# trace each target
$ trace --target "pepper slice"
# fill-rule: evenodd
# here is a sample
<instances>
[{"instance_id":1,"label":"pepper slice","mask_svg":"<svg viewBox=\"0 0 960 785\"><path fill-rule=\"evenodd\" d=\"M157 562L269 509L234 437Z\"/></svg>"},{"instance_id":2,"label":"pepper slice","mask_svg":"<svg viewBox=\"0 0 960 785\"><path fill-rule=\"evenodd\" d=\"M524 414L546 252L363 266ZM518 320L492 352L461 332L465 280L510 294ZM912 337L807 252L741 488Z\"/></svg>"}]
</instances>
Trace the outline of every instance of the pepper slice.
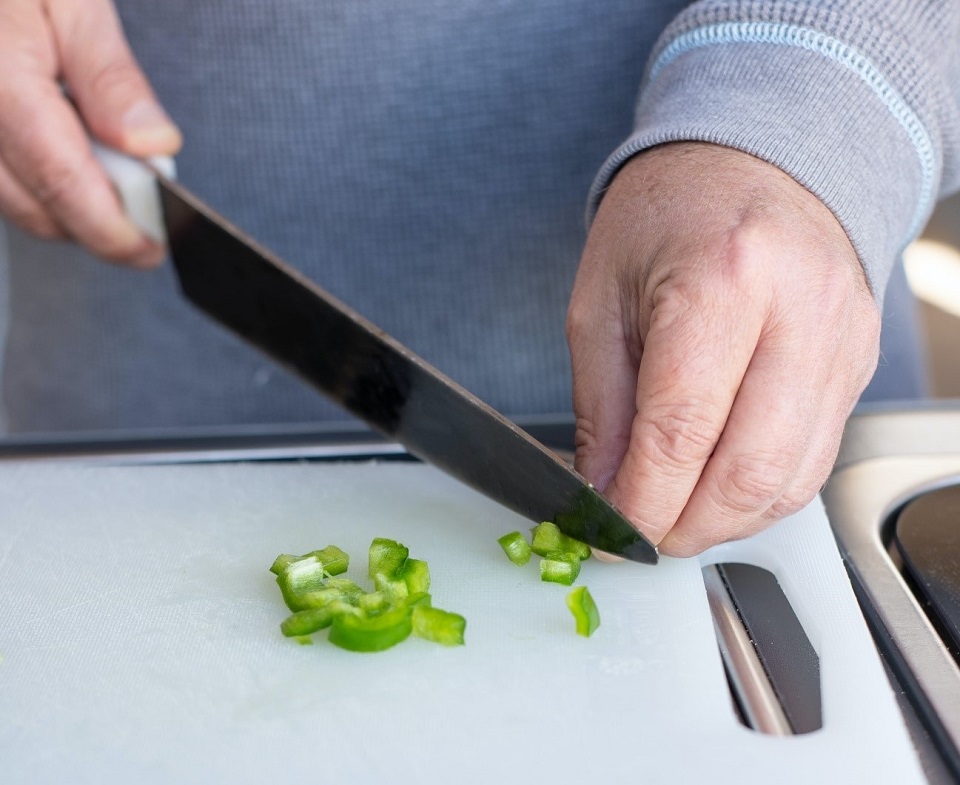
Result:
<instances>
[{"instance_id":1,"label":"pepper slice","mask_svg":"<svg viewBox=\"0 0 960 785\"><path fill-rule=\"evenodd\" d=\"M385 650L405 640L412 632L411 611L406 605L402 605L372 617L348 615L341 615L334 618L329 632L329 641L335 645L348 650L358 652L373 652Z\"/></svg>"},{"instance_id":2,"label":"pepper slice","mask_svg":"<svg viewBox=\"0 0 960 785\"><path fill-rule=\"evenodd\" d=\"M305 606L301 603L301 596L309 592L318 591L324 588L324 581L326 577L322 562L315 556L311 555L288 563L277 576L277 582L285 602L289 609L293 611L305 610Z\"/></svg>"},{"instance_id":3,"label":"pepper slice","mask_svg":"<svg viewBox=\"0 0 960 785\"><path fill-rule=\"evenodd\" d=\"M314 551L300 556L291 554L281 554L276 558L271 566L270 571L279 576L291 563L310 557L316 557L322 563L324 571L329 575L338 575L347 571L349 564L349 556L341 549L334 545L328 545L326 548Z\"/></svg>"},{"instance_id":4,"label":"pepper slice","mask_svg":"<svg viewBox=\"0 0 960 785\"><path fill-rule=\"evenodd\" d=\"M407 558L397 574L399 579L403 581L406 586L409 595L424 593L428 593L430 588L430 574L427 562L417 559Z\"/></svg>"},{"instance_id":5,"label":"pepper slice","mask_svg":"<svg viewBox=\"0 0 960 785\"><path fill-rule=\"evenodd\" d=\"M523 566L529 562L532 552L530 545L521 532L516 531L498 538L498 542L510 560L512 562L518 566Z\"/></svg>"},{"instance_id":6,"label":"pepper slice","mask_svg":"<svg viewBox=\"0 0 960 785\"><path fill-rule=\"evenodd\" d=\"M600 615L595 602L586 586L578 586L567 595L566 602L576 621L576 632L582 636L589 637L600 626Z\"/></svg>"},{"instance_id":7,"label":"pepper slice","mask_svg":"<svg viewBox=\"0 0 960 785\"><path fill-rule=\"evenodd\" d=\"M388 609L391 605L389 597L383 592L379 591L375 591L361 595L358 600L358 607L369 615L376 615Z\"/></svg>"},{"instance_id":8,"label":"pepper slice","mask_svg":"<svg viewBox=\"0 0 960 785\"><path fill-rule=\"evenodd\" d=\"M349 564L349 556L340 548L334 545L328 545L325 549L312 552L323 564L325 572L331 576L339 575L344 573L348 570Z\"/></svg>"},{"instance_id":9,"label":"pepper slice","mask_svg":"<svg viewBox=\"0 0 960 785\"><path fill-rule=\"evenodd\" d=\"M407 560L407 548L392 541L375 540L370 549L369 572L377 591L385 592L393 601L402 600L410 593L406 583L400 576L401 569Z\"/></svg>"},{"instance_id":10,"label":"pepper slice","mask_svg":"<svg viewBox=\"0 0 960 785\"><path fill-rule=\"evenodd\" d=\"M358 615L360 610L346 603L335 600L321 607L313 608L296 612L281 623L281 633L288 637L300 637L309 635L330 626L338 616L347 615Z\"/></svg>"},{"instance_id":11,"label":"pepper slice","mask_svg":"<svg viewBox=\"0 0 960 785\"><path fill-rule=\"evenodd\" d=\"M427 640L448 646L463 645L466 622L463 616L424 605L418 605L413 608L412 615L413 632L418 636Z\"/></svg>"},{"instance_id":12,"label":"pepper slice","mask_svg":"<svg viewBox=\"0 0 960 785\"><path fill-rule=\"evenodd\" d=\"M409 556L409 548L395 541L383 538L375 538L370 545L369 551L368 574L370 578L375 579L379 574L391 579L395 577Z\"/></svg>"},{"instance_id":13,"label":"pepper slice","mask_svg":"<svg viewBox=\"0 0 960 785\"><path fill-rule=\"evenodd\" d=\"M289 564L304 557L300 556L289 554L279 554L269 569L274 574L279 576Z\"/></svg>"},{"instance_id":14,"label":"pepper slice","mask_svg":"<svg viewBox=\"0 0 960 785\"><path fill-rule=\"evenodd\" d=\"M580 559L563 552L549 554L547 558L543 558L540 563L540 576L542 581L553 582L568 586L572 585L580 573Z\"/></svg>"},{"instance_id":15,"label":"pepper slice","mask_svg":"<svg viewBox=\"0 0 960 785\"><path fill-rule=\"evenodd\" d=\"M351 605L357 605L360 599L365 593L361 587L350 579L341 577L326 578L322 588L295 595L295 602L298 610L314 609L324 607L334 601L339 601Z\"/></svg>"},{"instance_id":16,"label":"pepper slice","mask_svg":"<svg viewBox=\"0 0 960 785\"><path fill-rule=\"evenodd\" d=\"M544 521L532 529L533 536L531 546L531 550L539 556L549 558L551 554L564 553L573 556L582 561L588 559L591 554L589 546L582 542L566 535L552 522Z\"/></svg>"}]
</instances>

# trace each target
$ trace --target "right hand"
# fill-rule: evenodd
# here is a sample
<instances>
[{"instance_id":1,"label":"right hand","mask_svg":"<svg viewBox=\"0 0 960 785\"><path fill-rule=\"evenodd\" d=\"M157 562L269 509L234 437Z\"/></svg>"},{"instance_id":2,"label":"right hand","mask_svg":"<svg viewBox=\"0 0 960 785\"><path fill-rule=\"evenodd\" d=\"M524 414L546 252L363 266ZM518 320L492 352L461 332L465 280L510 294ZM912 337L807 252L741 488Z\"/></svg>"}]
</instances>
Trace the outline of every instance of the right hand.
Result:
<instances>
[{"instance_id":1,"label":"right hand","mask_svg":"<svg viewBox=\"0 0 960 785\"><path fill-rule=\"evenodd\" d=\"M153 267L163 259L164 249L144 236L127 218L106 175L92 155L88 132L106 145L134 157L175 154L181 146L181 133L165 114L131 52L111 0L0 0L0 50L3 54L3 66L0 70L0 212L21 228L42 238L74 240L104 259L137 267Z\"/></svg>"}]
</instances>

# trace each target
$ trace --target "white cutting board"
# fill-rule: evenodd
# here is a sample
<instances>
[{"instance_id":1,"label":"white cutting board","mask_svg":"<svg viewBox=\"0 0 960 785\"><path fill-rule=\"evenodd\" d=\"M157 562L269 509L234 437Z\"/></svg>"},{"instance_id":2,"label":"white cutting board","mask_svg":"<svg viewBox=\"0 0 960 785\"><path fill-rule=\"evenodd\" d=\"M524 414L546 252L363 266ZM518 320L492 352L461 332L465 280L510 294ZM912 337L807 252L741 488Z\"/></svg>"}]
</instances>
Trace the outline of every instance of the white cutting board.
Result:
<instances>
[{"instance_id":1,"label":"white cutting board","mask_svg":"<svg viewBox=\"0 0 960 785\"><path fill-rule=\"evenodd\" d=\"M758 563L776 572L821 658L825 726L820 732L790 739L765 737L740 726L732 712L697 560L664 560L658 568L587 561L580 577L597 599L604 623L590 640L577 636L564 601L567 588L540 582L535 562L518 569L501 552L495 538L529 523L423 465L237 464L139 467L57 467L15 464L0 467L0 778L3 783L312 783L679 782L920 782L922 777L888 684L852 595L819 501L763 536L705 557ZM398 539L431 565L435 606L461 612L468 620L466 647L449 649L415 639L380 654L351 654L325 643L302 647L282 637L277 627L286 614L268 567L276 555L338 544L355 558L349 574L364 579L367 546L374 535Z\"/></svg>"}]
</instances>

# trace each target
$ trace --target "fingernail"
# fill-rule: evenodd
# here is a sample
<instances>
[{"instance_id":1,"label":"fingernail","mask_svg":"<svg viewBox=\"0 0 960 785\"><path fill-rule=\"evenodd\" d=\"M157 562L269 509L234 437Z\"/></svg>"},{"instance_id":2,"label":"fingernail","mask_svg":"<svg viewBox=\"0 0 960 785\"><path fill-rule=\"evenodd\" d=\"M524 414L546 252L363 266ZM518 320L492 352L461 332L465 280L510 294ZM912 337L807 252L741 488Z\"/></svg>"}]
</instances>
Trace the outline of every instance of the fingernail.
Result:
<instances>
[{"instance_id":1,"label":"fingernail","mask_svg":"<svg viewBox=\"0 0 960 785\"><path fill-rule=\"evenodd\" d=\"M607 563L616 563L623 562L624 558L594 548L590 548L595 558L599 561Z\"/></svg>"},{"instance_id":2,"label":"fingernail","mask_svg":"<svg viewBox=\"0 0 960 785\"><path fill-rule=\"evenodd\" d=\"M123 116L122 123L127 135L128 144L151 148L142 152L173 152L173 148L179 148L182 139L180 131L160 106L153 101L144 99L133 105Z\"/></svg>"}]
</instances>

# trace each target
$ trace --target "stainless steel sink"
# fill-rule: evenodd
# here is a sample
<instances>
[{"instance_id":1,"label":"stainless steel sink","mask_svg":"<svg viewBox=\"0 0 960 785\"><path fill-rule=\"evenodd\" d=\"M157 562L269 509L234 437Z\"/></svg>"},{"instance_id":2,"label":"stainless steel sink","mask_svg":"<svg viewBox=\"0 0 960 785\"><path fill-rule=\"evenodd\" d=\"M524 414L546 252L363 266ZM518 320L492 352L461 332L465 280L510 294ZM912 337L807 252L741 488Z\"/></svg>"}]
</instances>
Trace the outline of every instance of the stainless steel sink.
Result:
<instances>
[{"instance_id":1,"label":"stainless steel sink","mask_svg":"<svg viewBox=\"0 0 960 785\"><path fill-rule=\"evenodd\" d=\"M880 410L853 416L847 428L836 467L822 495L853 583L894 682L899 688L902 705L927 773L932 783L960 781L960 665L904 570L897 550L891 546L892 530L899 512L912 500L937 489L960 483L960 404L919 410Z\"/></svg>"}]
</instances>

